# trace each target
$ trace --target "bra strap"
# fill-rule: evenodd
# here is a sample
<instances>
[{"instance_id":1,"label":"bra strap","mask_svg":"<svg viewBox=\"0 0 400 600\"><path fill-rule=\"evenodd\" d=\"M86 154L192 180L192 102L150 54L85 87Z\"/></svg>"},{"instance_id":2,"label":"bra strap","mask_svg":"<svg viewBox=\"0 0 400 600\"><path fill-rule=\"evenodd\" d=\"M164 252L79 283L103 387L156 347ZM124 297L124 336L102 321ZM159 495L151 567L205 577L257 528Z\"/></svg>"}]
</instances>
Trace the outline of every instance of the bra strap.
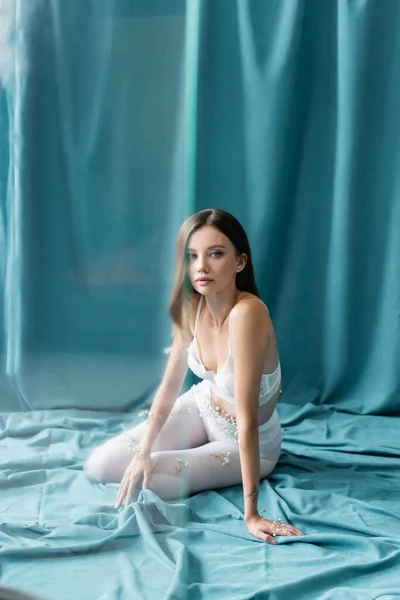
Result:
<instances>
[{"instance_id":1,"label":"bra strap","mask_svg":"<svg viewBox=\"0 0 400 600\"><path fill-rule=\"evenodd\" d=\"M199 302L197 312L195 324L194 333L194 337L196 336L198 324L199 319L200 315L201 308L204 296L202 295Z\"/></svg>"}]
</instances>

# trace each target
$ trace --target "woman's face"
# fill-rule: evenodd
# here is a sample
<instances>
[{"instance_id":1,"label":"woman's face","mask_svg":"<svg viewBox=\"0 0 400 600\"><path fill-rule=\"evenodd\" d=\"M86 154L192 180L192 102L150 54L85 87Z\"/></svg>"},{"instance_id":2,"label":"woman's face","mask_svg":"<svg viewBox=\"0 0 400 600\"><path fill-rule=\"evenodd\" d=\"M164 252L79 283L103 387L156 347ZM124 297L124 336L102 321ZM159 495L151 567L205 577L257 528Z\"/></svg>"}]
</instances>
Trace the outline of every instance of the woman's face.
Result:
<instances>
[{"instance_id":1,"label":"woman's face","mask_svg":"<svg viewBox=\"0 0 400 600\"><path fill-rule=\"evenodd\" d=\"M246 254L238 256L235 248L229 238L216 228L212 226L203 226L190 236L186 251L186 255L188 274L193 288L200 293L205 294L218 292L235 282L237 273L245 267L246 263Z\"/></svg>"}]
</instances>

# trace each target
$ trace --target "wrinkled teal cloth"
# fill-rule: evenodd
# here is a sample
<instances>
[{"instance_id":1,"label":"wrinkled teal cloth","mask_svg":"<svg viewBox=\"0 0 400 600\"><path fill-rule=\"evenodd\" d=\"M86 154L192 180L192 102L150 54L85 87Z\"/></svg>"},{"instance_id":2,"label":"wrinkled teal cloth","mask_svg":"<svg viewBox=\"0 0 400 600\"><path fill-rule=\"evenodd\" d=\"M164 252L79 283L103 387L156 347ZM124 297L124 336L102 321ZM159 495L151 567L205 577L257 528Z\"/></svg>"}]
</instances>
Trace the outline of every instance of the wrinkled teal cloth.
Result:
<instances>
[{"instance_id":1,"label":"wrinkled teal cloth","mask_svg":"<svg viewBox=\"0 0 400 600\"><path fill-rule=\"evenodd\" d=\"M112 507L119 485L92 483L81 469L90 447L121 431L126 424L119 415L86 411L38 411L31 414L11 413L1 417L1 428L0 457L2 468L0 476L0 558L2 583L41 594L48 599L123 600L137 597L144 600L185 598L232 599L269 598L350 599L397 598L400 592L400 497L398 491L400 483L399 417L357 416L307 403L297 408L283 402L278 406L284 432L280 462L270 477L262 482L259 502L263 516L293 524L305 533L305 537L279 537L277 546L268 545L248 534L243 518L242 486L200 493L182 501L166 503L150 491L139 491L130 505L117 511Z\"/></svg>"},{"instance_id":2,"label":"wrinkled teal cloth","mask_svg":"<svg viewBox=\"0 0 400 600\"><path fill-rule=\"evenodd\" d=\"M389 600L400 597L399 515L400 285L400 2L396 0L154 0L0 0L0 581L44 596L50 600L224 599ZM275 548L249 536L243 521L242 487L205 492L177 503L164 503L150 491L140 493L128 510L112 509L118 486L92 483L81 469L91 449L135 420L160 381L171 330L167 309L174 273L177 228L187 215L206 207L223 207L240 219L250 239L257 283L273 320L282 367L283 391L278 408L285 436L278 468L261 485L260 505L265 516L289 522L306 533L305 537L281 538Z\"/></svg>"}]
</instances>

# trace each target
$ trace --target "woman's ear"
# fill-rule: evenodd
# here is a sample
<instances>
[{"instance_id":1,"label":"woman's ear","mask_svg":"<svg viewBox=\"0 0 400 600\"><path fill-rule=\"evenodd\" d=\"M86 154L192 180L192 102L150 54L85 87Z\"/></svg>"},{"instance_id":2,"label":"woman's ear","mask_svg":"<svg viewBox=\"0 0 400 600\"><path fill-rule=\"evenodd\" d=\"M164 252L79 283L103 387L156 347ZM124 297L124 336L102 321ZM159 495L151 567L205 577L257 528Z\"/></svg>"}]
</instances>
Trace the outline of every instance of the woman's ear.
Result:
<instances>
[{"instance_id":1,"label":"woman's ear","mask_svg":"<svg viewBox=\"0 0 400 600\"><path fill-rule=\"evenodd\" d=\"M238 258L237 262L237 266L236 271L237 273L243 270L245 267L247 263L247 255L244 253L242 253Z\"/></svg>"}]
</instances>

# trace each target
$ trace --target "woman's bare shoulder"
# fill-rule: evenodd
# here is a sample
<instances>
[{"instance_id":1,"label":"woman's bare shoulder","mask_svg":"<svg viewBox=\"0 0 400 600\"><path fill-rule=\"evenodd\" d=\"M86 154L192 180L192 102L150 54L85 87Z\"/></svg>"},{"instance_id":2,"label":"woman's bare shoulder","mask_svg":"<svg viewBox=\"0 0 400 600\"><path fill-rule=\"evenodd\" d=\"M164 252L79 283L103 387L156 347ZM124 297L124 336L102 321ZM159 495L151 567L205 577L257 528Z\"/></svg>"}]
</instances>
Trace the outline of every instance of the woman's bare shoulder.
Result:
<instances>
[{"instance_id":1,"label":"woman's bare shoulder","mask_svg":"<svg viewBox=\"0 0 400 600\"><path fill-rule=\"evenodd\" d=\"M264 302L257 296L253 294L247 293L239 298L237 302L233 307L232 311L243 313L250 310L259 312L261 314L266 314L269 318L269 312L268 308Z\"/></svg>"},{"instance_id":2,"label":"woman's bare shoulder","mask_svg":"<svg viewBox=\"0 0 400 600\"><path fill-rule=\"evenodd\" d=\"M246 325L257 324L264 327L273 329L272 323L268 309L261 299L254 295L247 294L238 300L238 301L232 309L230 316L230 322L239 321Z\"/></svg>"}]
</instances>

